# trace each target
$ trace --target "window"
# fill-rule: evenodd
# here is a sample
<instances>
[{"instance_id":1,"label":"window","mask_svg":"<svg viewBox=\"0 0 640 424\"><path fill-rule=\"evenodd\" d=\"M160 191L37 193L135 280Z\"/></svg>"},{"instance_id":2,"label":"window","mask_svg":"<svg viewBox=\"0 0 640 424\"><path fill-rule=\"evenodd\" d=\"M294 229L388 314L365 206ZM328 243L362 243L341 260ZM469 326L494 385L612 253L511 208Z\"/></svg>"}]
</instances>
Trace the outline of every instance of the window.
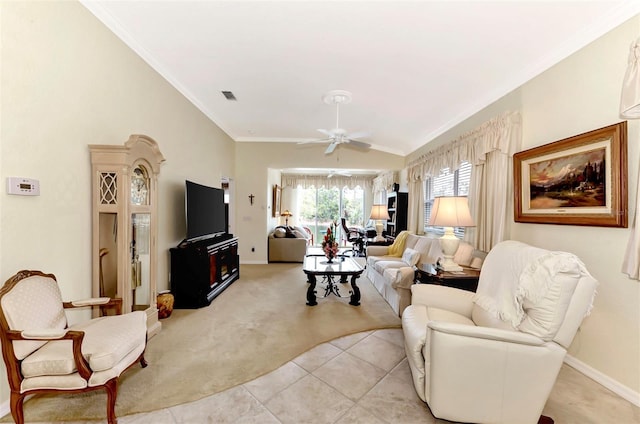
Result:
<instances>
[{"instance_id":1,"label":"window","mask_svg":"<svg viewBox=\"0 0 640 424\"><path fill-rule=\"evenodd\" d=\"M297 209L299 213L298 224L304 226L309 227L313 234L317 244L321 242L328 226L335 221L338 225L336 239L342 240L342 229L340 225L340 218L345 217L348 226L364 226L364 190L358 187L352 190L346 187L342 189L334 188L304 188L298 187L299 191Z\"/></svg>"},{"instance_id":2,"label":"window","mask_svg":"<svg viewBox=\"0 0 640 424\"><path fill-rule=\"evenodd\" d=\"M429 231L440 235L444 234L444 227L426 227L429 220L435 197L446 196L467 196L469 192L470 179L471 175L471 164L463 161L458 170L450 172L449 168L442 169L438 176L429 178L425 181L424 190L424 194L425 204L424 208L425 218L425 232ZM453 228L455 235L461 239L464 234L464 227Z\"/></svg>"}]
</instances>

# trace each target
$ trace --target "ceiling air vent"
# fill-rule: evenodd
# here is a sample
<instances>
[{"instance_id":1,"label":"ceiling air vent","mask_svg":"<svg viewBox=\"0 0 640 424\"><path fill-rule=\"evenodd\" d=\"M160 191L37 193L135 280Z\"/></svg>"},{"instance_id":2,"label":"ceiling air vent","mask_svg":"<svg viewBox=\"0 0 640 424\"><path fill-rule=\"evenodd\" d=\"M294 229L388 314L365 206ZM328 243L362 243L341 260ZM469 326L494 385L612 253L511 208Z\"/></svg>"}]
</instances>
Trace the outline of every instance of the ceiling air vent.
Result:
<instances>
[{"instance_id":1,"label":"ceiling air vent","mask_svg":"<svg viewBox=\"0 0 640 424\"><path fill-rule=\"evenodd\" d=\"M234 94L230 91L222 91L222 93L225 97L228 100L233 101L237 101L237 99Z\"/></svg>"}]
</instances>

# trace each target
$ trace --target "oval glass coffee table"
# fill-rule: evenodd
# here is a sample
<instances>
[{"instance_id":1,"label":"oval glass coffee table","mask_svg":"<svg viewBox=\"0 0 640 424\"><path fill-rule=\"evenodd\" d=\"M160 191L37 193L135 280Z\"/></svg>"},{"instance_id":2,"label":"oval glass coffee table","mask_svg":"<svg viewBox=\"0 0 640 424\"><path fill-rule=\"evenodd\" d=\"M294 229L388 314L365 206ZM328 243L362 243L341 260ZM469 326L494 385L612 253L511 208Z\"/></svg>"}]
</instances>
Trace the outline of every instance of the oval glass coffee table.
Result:
<instances>
[{"instance_id":1,"label":"oval glass coffee table","mask_svg":"<svg viewBox=\"0 0 640 424\"><path fill-rule=\"evenodd\" d=\"M365 269L353 259L349 257L341 256L333 259L331 264L325 256L310 255L305 257L303 265L303 271L307 275L309 286L307 293L307 305L312 306L317 305L316 296L316 286L318 277L323 278L319 283L324 292L323 298L333 294L339 297L350 297L349 305L360 306L360 290L357 286L356 281ZM347 284L349 276L350 278L350 290Z\"/></svg>"}]
</instances>

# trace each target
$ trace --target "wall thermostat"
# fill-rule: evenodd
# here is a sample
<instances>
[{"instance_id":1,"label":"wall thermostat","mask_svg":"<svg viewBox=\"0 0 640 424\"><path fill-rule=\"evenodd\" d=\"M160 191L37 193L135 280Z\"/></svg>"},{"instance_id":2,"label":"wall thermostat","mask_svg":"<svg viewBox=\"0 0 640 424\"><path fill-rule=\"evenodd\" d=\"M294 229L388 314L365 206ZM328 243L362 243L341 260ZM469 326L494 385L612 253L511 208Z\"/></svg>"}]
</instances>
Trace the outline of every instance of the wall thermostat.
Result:
<instances>
[{"instance_id":1,"label":"wall thermostat","mask_svg":"<svg viewBox=\"0 0 640 424\"><path fill-rule=\"evenodd\" d=\"M39 180L32 179L28 178L16 177L8 177L6 181L7 181L7 194L18 195L36 196L40 195L40 189Z\"/></svg>"}]
</instances>

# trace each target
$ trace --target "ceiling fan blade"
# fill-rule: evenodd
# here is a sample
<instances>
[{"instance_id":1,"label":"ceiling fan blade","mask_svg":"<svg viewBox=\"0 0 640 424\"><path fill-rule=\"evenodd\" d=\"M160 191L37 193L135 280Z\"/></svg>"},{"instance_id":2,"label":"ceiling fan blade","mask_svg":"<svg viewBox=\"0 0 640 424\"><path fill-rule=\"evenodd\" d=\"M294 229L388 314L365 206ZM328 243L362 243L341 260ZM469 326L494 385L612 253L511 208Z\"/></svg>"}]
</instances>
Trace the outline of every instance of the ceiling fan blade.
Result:
<instances>
[{"instance_id":1,"label":"ceiling fan blade","mask_svg":"<svg viewBox=\"0 0 640 424\"><path fill-rule=\"evenodd\" d=\"M332 141L334 139L332 138L323 138L325 139L310 140L298 142L297 144L309 144L320 143L324 143L328 141Z\"/></svg>"},{"instance_id":2,"label":"ceiling fan blade","mask_svg":"<svg viewBox=\"0 0 640 424\"><path fill-rule=\"evenodd\" d=\"M316 130L323 134L327 136L327 137L334 138L335 136L333 132L323 129L318 129Z\"/></svg>"},{"instance_id":3,"label":"ceiling fan blade","mask_svg":"<svg viewBox=\"0 0 640 424\"><path fill-rule=\"evenodd\" d=\"M329 145L325 151L325 154L331 154L335 149L338 143L334 141Z\"/></svg>"},{"instance_id":4,"label":"ceiling fan blade","mask_svg":"<svg viewBox=\"0 0 640 424\"><path fill-rule=\"evenodd\" d=\"M366 149L370 148L372 146L368 143L350 139L348 139L347 143L352 146L357 148Z\"/></svg>"},{"instance_id":5,"label":"ceiling fan blade","mask_svg":"<svg viewBox=\"0 0 640 424\"><path fill-rule=\"evenodd\" d=\"M369 136L370 135L369 133L364 131L359 131L361 132L357 132L350 134L349 134L346 136L350 139L356 139L365 138Z\"/></svg>"}]
</instances>

